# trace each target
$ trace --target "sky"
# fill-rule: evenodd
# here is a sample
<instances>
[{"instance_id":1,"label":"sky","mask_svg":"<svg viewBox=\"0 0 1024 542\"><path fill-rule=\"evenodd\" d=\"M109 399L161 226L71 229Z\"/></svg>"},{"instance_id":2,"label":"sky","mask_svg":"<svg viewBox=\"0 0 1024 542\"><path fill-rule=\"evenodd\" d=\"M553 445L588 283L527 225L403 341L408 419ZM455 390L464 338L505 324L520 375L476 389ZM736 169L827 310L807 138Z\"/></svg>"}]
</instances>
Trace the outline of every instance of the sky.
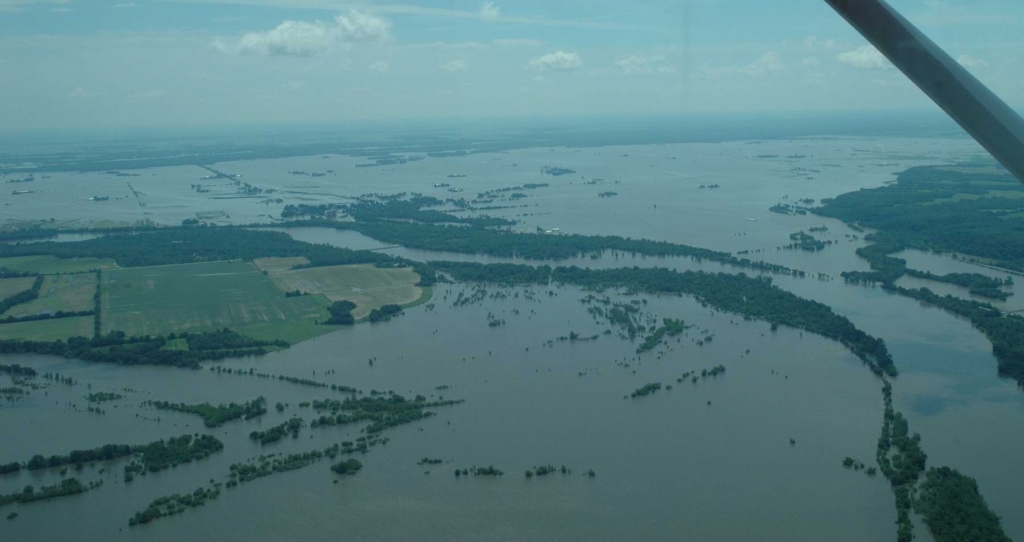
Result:
<instances>
[{"instance_id":1,"label":"sky","mask_svg":"<svg viewBox=\"0 0 1024 542\"><path fill-rule=\"evenodd\" d=\"M775 113L876 110L921 110L935 107L822 0L518 0L514 2L463 0L352 3L332 0L0 0L0 126L12 131L96 128L311 123L382 120ZM889 0L891 4L1013 107L1024 107L1024 3L1019 0Z\"/></svg>"}]
</instances>

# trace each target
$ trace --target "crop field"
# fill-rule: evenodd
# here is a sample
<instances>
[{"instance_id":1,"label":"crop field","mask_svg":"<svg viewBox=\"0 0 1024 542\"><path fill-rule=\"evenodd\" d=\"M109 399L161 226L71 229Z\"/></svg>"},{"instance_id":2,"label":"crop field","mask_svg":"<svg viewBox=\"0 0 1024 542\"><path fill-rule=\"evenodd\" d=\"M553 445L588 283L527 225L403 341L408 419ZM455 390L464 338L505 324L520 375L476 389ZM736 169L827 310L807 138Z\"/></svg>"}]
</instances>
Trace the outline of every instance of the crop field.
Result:
<instances>
[{"instance_id":1,"label":"crop field","mask_svg":"<svg viewBox=\"0 0 1024 542\"><path fill-rule=\"evenodd\" d=\"M258 259L253 262L260 270L268 272L270 274L275 274L291 270L292 266L310 264L309 260L305 257L280 257L278 258L266 258Z\"/></svg>"},{"instance_id":2,"label":"crop field","mask_svg":"<svg viewBox=\"0 0 1024 542\"><path fill-rule=\"evenodd\" d=\"M6 268L16 271L46 274L83 272L96 269L116 269L117 267L114 261L108 258L91 258L63 259L52 256L43 256L24 256L0 258L0 268Z\"/></svg>"},{"instance_id":3,"label":"crop field","mask_svg":"<svg viewBox=\"0 0 1024 542\"><path fill-rule=\"evenodd\" d=\"M0 300L4 300L13 295L21 292L30 289L35 281L35 277L20 277L16 278L12 278L0 279Z\"/></svg>"},{"instance_id":4,"label":"crop field","mask_svg":"<svg viewBox=\"0 0 1024 542\"><path fill-rule=\"evenodd\" d=\"M97 285L97 277L95 273L80 273L76 274L50 275L45 276L37 299L15 306L0 316L5 317L9 316L20 317L55 313L59 311L69 312L86 311L94 309L94 296Z\"/></svg>"},{"instance_id":5,"label":"crop field","mask_svg":"<svg viewBox=\"0 0 1024 542\"><path fill-rule=\"evenodd\" d=\"M294 342L337 329L316 324L317 320L326 320L329 302L325 296L307 296L287 298L274 282L250 263L234 261L124 269L103 272L101 282L101 324L103 333L118 329L130 335L165 335L174 332L211 330L226 327L262 339L282 339Z\"/></svg>"},{"instance_id":6,"label":"crop field","mask_svg":"<svg viewBox=\"0 0 1024 542\"><path fill-rule=\"evenodd\" d=\"M94 330L94 316L82 316L80 317L62 318L4 324L0 324L0 340L13 339L44 341L65 340L74 336L92 337Z\"/></svg>"},{"instance_id":7,"label":"crop field","mask_svg":"<svg viewBox=\"0 0 1024 542\"><path fill-rule=\"evenodd\" d=\"M358 306L351 312L356 319L363 318L373 310L387 304L408 306L421 300L429 292L415 285L420 278L411 268L378 268L370 264L365 264L319 267L293 270L289 268L297 263L294 258L271 258L259 260L255 263L267 272L280 289L284 291L297 290L314 294L322 294L332 301L349 300Z\"/></svg>"}]
</instances>

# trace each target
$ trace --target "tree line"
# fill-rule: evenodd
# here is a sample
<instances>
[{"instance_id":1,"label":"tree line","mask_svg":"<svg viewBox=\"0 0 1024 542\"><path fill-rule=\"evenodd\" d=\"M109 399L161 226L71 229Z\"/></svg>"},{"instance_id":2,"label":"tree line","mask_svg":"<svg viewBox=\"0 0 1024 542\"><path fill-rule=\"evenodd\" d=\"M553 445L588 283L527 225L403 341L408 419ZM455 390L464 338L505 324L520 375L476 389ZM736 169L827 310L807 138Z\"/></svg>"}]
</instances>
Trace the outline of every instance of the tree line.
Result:
<instances>
[{"instance_id":1,"label":"tree line","mask_svg":"<svg viewBox=\"0 0 1024 542\"><path fill-rule=\"evenodd\" d=\"M837 341L847 347L877 374L895 376L898 372L883 340L864 333L845 317L838 315L827 305L800 297L774 285L769 277L750 277L744 274L711 273L699 271L678 271L662 268L643 268L587 269L574 266L550 268L514 269L507 265L433 261L431 266L459 280L487 281L486 277L495 276L494 282L511 285L514 278L521 284L534 283L542 277L541 283L555 282L597 289L624 287L636 291L659 294L685 294L694 296L703 303L724 311L764 320L774 325L783 325L811 332Z\"/></svg>"},{"instance_id":2,"label":"tree line","mask_svg":"<svg viewBox=\"0 0 1024 542\"><path fill-rule=\"evenodd\" d=\"M900 173L896 183L877 188L861 190L822 200L822 206L812 209L814 214L840 219L847 223L873 228L911 248L965 254L998 261L1001 267L1024 271L1024 220L1020 214L1024 209L1024 200L1014 197L1000 197L992 191L1019 193L1024 189L1011 175L986 172L979 167L973 172L970 164L957 165L958 172L939 166L914 167ZM971 196L967 198L955 198L959 194Z\"/></svg>"},{"instance_id":3,"label":"tree line","mask_svg":"<svg viewBox=\"0 0 1024 542\"><path fill-rule=\"evenodd\" d=\"M47 457L37 453L24 464L24 468L31 471L68 465L82 466L87 463L113 460L137 454L142 455L141 464L150 471L156 471L201 458L223 449L223 443L211 435L187 435L156 441L143 445L109 444L89 449L74 450L66 454L57 454ZM22 468L22 463L13 462L2 466L0 473L17 472Z\"/></svg>"},{"instance_id":4,"label":"tree line","mask_svg":"<svg viewBox=\"0 0 1024 542\"><path fill-rule=\"evenodd\" d=\"M187 338L189 349L164 349L169 341L176 338L174 334L164 337L128 337L122 331L112 331L106 335L92 338L72 337L66 341L37 341L14 339L0 340L0 354L21 354L30 353L122 365L165 365L197 369L203 361L245 356L261 356L268 352L267 348L285 348L290 344L282 340L262 341L248 338L226 329L216 331L182 335Z\"/></svg>"},{"instance_id":5,"label":"tree line","mask_svg":"<svg viewBox=\"0 0 1024 542\"><path fill-rule=\"evenodd\" d=\"M4 299L0 300L0 314L2 314L11 308L17 305L29 302L37 298L40 289L43 282L43 275L36 275L35 280L30 288L14 294ZM19 320L10 315L6 320L8 322Z\"/></svg>"},{"instance_id":6,"label":"tree line","mask_svg":"<svg viewBox=\"0 0 1024 542\"><path fill-rule=\"evenodd\" d=\"M172 403L167 401L147 401L142 404L152 406L160 410L171 410L200 416L203 420L205 426L209 428L217 427L229 421L240 419L250 419L266 414L266 400L262 396L242 404L232 403L218 405L214 406L207 402L199 404Z\"/></svg>"}]
</instances>

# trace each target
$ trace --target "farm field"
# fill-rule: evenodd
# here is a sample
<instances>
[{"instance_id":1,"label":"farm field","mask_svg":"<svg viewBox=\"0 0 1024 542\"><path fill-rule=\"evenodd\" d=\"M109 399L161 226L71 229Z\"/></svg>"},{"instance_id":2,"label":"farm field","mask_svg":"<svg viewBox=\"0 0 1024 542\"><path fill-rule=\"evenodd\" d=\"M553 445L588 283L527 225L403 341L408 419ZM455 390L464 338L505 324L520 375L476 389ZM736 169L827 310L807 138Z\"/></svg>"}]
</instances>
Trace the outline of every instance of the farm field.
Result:
<instances>
[{"instance_id":1,"label":"farm field","mask_svg":"<svg viewBox=\"0 0 1024 542\"><path fill-rule=\"evenodd\" d=\"M324 296L285 297L271 280L250 263L234 261L113 270L103 272L101 280L101 324L103 334L116 329L135 336L210 330L226 327L262 339L281 339L298 341L331 331L333 327L317 325L316 321L326 319L329 302Z\"/></svg>"},{"instance_id":2,"label":"farm field","mask_svg":"<svg viewBox=\"0 0 1024 542\"><path fill-rule=\"evenodd\" d=\"M15 339L43 341L65 340L71 337L92 337L94 330L94 316L82 316L78 317L62 318L4 324L0 324L0 340Z\"/></svg>"},{"instance_id":3,"label":"farm field","mask_svg":"<svg viewBox=\"0 0 1024 542\"><path fill-rule=\"evenodd\" d=\"M420 278L411 268L380 268L367 264L332 266L301 269L290 269L295 265L305 263L304 258L270 258L258 260L254 263L267 273L282 291L299 291L324 295L331 301L350 300L358 307L351 312L356 319L366 317L372 310L388 304L411 306L429 296L429 289L414 286Z\"/></svg>"},{"instance_id":4,"label":"farm field","mask_svg":"<svg viewBox=\"0 0 1024 542\"><path fill-rule=\"evenodd\" d=\"M12 278L0 279L0 300L6 299L17 293L30 289L35 281L35 277L18 277Z\"/></svg>"},{"instance_id":5,"label":"farm field","mask_svg":"<svg viewBox=\"0 0 1024 542\"><path fill-rule=\"evenodd\" d=\"M76 273L99 269L114 269L118 268L113 260L108 258L93 258L63 259L52 256L37 255L39 256L23 256L0 258L0 268L5 268L16 271L45 274L68 273Z\"/></svg>"},{"instance_id":6,"label":"farm field","mask_svg":"<svg viewBox=\"0 0 1024 542\"><path fill-rule=\"evenodd\" d=\"M76 274L48 275L44 277L38 298L29 302L17 305L5 312L0 317L12 316L17 317L32 316L42 314L52 314L60 311L69 312L88 311L94 308L94 296L97 285L97 275L93 273L78 273Z\"/></svg>"}]
</instances>

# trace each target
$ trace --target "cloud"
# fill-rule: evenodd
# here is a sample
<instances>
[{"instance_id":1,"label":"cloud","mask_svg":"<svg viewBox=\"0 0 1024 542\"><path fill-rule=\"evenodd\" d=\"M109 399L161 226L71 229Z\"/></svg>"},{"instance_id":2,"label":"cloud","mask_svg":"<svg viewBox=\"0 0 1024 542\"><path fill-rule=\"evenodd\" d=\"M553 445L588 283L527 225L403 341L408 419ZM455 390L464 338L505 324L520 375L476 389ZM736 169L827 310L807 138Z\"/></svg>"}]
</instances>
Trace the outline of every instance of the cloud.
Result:
<instances>
[{"instance_id":1,"label":"cloud","mask_svg":"<svg viewBox=\"0 0 1024 542\"><path fill-rule=\"evenodd\" d=\"M338 15L331 24L320 21L308 22L286 20L270 31L248 33L242 36L234 46L219 40L214 41L213 46L221 52L236 54L252 54L270 56L288 56L309 57L324 53L337 43L349 44L360 43L383 42L391 39L390 30L391 24L388 20L353 10L346 15Z\"/></svg>"},{"instance_id":2,"label":"cloud","mask_svg":"<svg viewBox=\"0 0 1024 542\"><path fill-rule=\"evenodd\" d=\"M784 68L785 65L777 53L770 51L763 54L759 59L752 63L737 69L736 72L750 76L760 76L770 72L778 71Z\"/></svg>"},{"instance_id":3,"label":"cloud","mask_svg":"<svg viewBox=\"0 0 1024 542\"><path fill-rule=\"evenodd\" d=\"M987 68L988 64L983 60L967 55L960 55L956 60L964 67L970 69Z\"/></svg>"},{"instance_id":4,"label":"cloud","mask_svg":"<svg viewBox=\"0 0 1024 542\"><path fill-rule=\"evenodd\" d=\"M859 69L874 70L887 70L893 68L890 62L876 49L870 45L865 45L853 50L841 53L837 57L837 61Z\"/></svg>"},{"instance_id":5,"label":"cloud","mask_svg":"<svg viewBox=\"0 0 1024 542\"><path fill-rule=\"evenodd\" d=\"M801 65L811 67L818 67L821 63L820 59L816 57L808 57L801 60Z\"/></svg>"},{"instance_id":6,"label":"cloud","mask_svg":"<svg viewBox=\"0 0 1024 542\"><path fill-rule=\"evenodd\" d=\"M339 15L335 20L338 27L341 41L352 43L383 42L391 39L390 31L391 21L372 15L352 10L347 16Z\"/></svg>"},{"instance_id":7,"label":"cloud","mask_svg":"<svg viewBox=\"0 0 1024 542\"><path fill-rule=\"evenodd\" d=\"M540 72L555 71L571 71L580 68L583 64L579 55L575 52L569 53L560 50L556 52L543 55L534 59L529 62L529 69Z\"/></svg>"},{"instance_id":8,"label":"cloud","mask_svg":"<svg viewBox=\"0 0 1024 542\"><path fill-rule=\"evenodd\" d=\"M304 89L308 86L306 82L300 81L288 81L281 85L282 88L288 90L300 90Z\"/></svg>"},{"instance_id":9,"label":"cloud","mask_svg":"<svg viewBox=\"0 0 1024 542\"><path fill-rule=\"evenodd\" d=\"M486 21L492 21L497 19L500 14L500 8L493 2L488 1L483 3L480 9L480 18Z\"/></svg>"},{"instance_id":10,"label":"cloud","mask_svg":"<svg viewBox=\"0 0 1024 542\"><path fill-rule=\"evenodd\" d=\"M616 67L624 74L628 75L641 74L667 74L676 72L675 68L670 65L665 56L648 56L641 54L636 54L615 62Z\"/></svg>"},{"instance_id":11,"label":"cloud","mask_svg":"<svg viewBox=\"0 0 1024 542\"><path fill-rule=\"evenodd\" d=\"M371 64L368 69L374 73L389 73L390 69L389 65L383 61L378 61Z\"/></svg>"},{"instance_id":12,"label":"cloud","mask_svg":"<svg viewBox=\"0 0 1024 542\"><path fill-rule=\"evenodd\" d=\"M126 3L121 3L112 5L113 8L118 8L123 9L134 8L138 5L134 2L128 2Z\"/></svg>"},{"instance_id":13,"label":"cloud","mask_svg":"<svg viewBox=\"0 0 1024 542\"><path fill-rule=\"evenodd\" d=\"M448 72L460 72L465 71L468 67L467 63L462 60L451 60L441 65L441 69Z\"/></svg>"},{"instance_id":14,"label":"cloud","mask_svg":"<svg viewBox=\"0 0 1024 542\"><path fill-rule=\"evenodd\" d=\"M831 39L822 40L814 36L808 36L803 42L805 47L812 50L822 50L820 49L830 50L835 48L835 41Z\"/></svg>"}]
</instances>

